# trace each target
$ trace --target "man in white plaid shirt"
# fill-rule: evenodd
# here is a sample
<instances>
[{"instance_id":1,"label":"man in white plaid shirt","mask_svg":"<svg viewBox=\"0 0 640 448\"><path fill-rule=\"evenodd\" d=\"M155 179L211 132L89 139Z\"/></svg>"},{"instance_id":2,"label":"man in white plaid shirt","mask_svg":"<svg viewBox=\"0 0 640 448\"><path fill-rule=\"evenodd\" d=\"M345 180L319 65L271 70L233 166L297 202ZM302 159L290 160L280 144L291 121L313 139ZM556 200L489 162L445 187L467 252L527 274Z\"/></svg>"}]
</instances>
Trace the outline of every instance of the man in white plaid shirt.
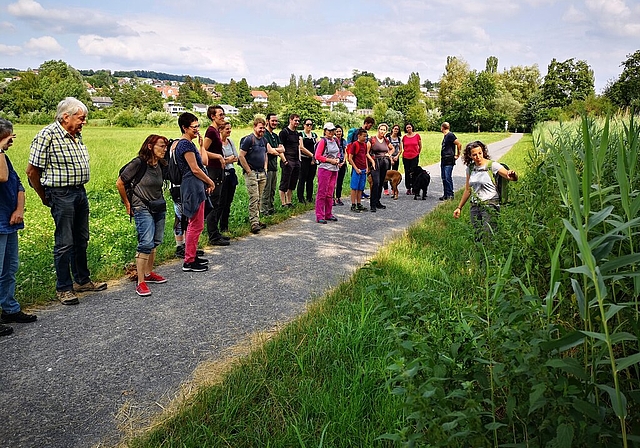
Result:
<instances>
[{"instance_id":1,"label":"man in white plaid shirt","mask_svg":"<svg viewBox=\"0 0 640 448\"><path fill-rule=\"evenodd\" d=\"M56 122L43 128L36 136L31 144L27 175L31 185L41 198L43 204L51 208L51 212L55 225L54 261L57 279L56 286L56 298L65 305L74 305L80 303L74 292L100 291L106 289L106 283L95 283L91 281L87 261L87 249L89 237L89 205L84 185L90 180L89 155L80 133L85 123L88 111L86 106L75 98L67 97L57 105Z\"/></svg>"}]
</instances>

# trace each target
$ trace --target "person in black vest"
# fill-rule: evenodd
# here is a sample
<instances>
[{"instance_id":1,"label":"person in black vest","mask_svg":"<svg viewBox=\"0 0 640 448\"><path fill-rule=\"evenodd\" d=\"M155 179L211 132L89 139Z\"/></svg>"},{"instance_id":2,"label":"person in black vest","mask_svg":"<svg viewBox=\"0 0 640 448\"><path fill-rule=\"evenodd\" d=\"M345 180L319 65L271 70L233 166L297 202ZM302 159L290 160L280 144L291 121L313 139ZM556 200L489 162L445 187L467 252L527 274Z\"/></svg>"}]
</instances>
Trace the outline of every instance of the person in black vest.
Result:
<instances>
[{"instance_id":1,"label":"person in black vest","mask_svg":"<svg viewBox=\"0 0 640 448\"><path fill-rule=\"evenodd\" d=\"M284 158L281 162L282 173L279 188L281 203L283 207L293 207L292 200L292 193L297 183L300 167L300 149L302 145L301 138L297 131L297 127L300 121L299 114L291 114L289 117L289 125L281 130L279 134L280 140L285 150L283 154Z\"/></svg>"},{"instance_id":2,"label":"person in black vest","mask_svg":"<svg viewBox=\"0 0 640 448\"><path fill-rule=\"evenodd\" d=\"M314 122L310 119L305 119L303 131L300 134L302 141L302 145L300 148L301 153L300 172L297 188L297 197L299 203L311 202L313 199L314 181L316 174L317 167L315 161L314 153L317 140L317 135L313 130Z\"/></svg>"}]
</instances>

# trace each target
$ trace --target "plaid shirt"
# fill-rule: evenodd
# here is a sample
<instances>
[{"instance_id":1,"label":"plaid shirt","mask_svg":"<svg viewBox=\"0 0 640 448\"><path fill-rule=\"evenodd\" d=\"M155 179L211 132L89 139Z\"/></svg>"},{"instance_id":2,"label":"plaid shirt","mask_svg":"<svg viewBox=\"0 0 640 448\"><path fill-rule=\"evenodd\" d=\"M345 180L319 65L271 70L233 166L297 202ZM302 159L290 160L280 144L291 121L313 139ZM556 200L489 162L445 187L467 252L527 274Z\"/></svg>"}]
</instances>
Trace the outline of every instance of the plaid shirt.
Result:
<instances>
[{"instance_id":1,"label":"plaid shirt","mask_svg":"<svg viewBox=\"0 0 640 448\"><path fill-rule=\"evenodd\" d=\"M30 149L29 163L35 167L42 170L41 181L42 185L48 187L66 187L83 185L88 182L90 177L89 168L89 154L79 132L75 139L57 122L45 127L37 134L32 143Z\"/></svg>"}]
</instances>

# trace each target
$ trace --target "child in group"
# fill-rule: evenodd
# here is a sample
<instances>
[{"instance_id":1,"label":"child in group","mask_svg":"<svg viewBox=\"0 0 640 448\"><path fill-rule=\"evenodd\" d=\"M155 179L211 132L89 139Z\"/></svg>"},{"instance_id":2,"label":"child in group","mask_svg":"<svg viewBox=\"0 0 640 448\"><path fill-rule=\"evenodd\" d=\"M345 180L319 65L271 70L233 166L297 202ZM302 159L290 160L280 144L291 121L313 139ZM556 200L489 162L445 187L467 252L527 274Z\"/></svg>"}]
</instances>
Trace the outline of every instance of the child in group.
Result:
<instances>
[{"instance_id":1,"label":"child in group","mask_svg":"<svg viewBox=\"0 0 640 448\"><path fill-rule=\"evenodd\" d=\"M362 128L358 130L357 140L349 145L347 151L347 158L348 162L352 167L352 171L350 183L351 191L351 211L357 213L369 210L361 204L362 194L365 188L367 177L369 171L368 166L368 161L373 162L368 150L367 135L367 131Z\"/></svg>"}]
</instances>

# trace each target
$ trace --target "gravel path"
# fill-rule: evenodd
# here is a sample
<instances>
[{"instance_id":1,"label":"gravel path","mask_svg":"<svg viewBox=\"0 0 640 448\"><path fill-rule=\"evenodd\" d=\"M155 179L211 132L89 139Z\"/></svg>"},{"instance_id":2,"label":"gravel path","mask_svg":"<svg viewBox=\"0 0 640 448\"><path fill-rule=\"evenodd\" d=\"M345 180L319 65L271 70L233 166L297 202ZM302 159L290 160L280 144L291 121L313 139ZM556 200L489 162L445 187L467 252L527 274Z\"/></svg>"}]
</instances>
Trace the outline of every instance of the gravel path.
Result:
<instances>
[{"instance_id":1,"label":"gravel path","mask_svg":"<svg viewBox=\"0 0 640 448\"><path fill-rule=\"evenodd\" d=\"M0 447L85 447L117 443L120 437L115 416L125 403L148 417L161 409L158 404L166 403L202 361L218 359L224 351L245 339L251 333L268 330L299 315L311 300L337 284L374 255L381 246L438 205L442 190L438 164L428 167L432 178L427 201L417 201L406 195L403 182L397 202L383 196L387 209L372 213L352 214L348 205L333 208L339 222L317 225L313 212L308 212L250 236L233 241L229 247L207 249L206 257L210 260L210 271L203 273L184 273L178 261L160 266L156 271L170 279L165 285L149 285L154 293L148 298L137 297L132 282L122 281L110 285L107 291L85 296L79 306L70 307L54 304L39 312L36 324L14 324L14 335L1 338L0 400L3 418L0 428ZM515 134L505 140L490 145L490 154L495 160L506 153L522 134ZM455 189L464 186L464 167L460 161L453 172ZM347 239L340 235L358 233Z\"/></svg>"}]
</instances>

